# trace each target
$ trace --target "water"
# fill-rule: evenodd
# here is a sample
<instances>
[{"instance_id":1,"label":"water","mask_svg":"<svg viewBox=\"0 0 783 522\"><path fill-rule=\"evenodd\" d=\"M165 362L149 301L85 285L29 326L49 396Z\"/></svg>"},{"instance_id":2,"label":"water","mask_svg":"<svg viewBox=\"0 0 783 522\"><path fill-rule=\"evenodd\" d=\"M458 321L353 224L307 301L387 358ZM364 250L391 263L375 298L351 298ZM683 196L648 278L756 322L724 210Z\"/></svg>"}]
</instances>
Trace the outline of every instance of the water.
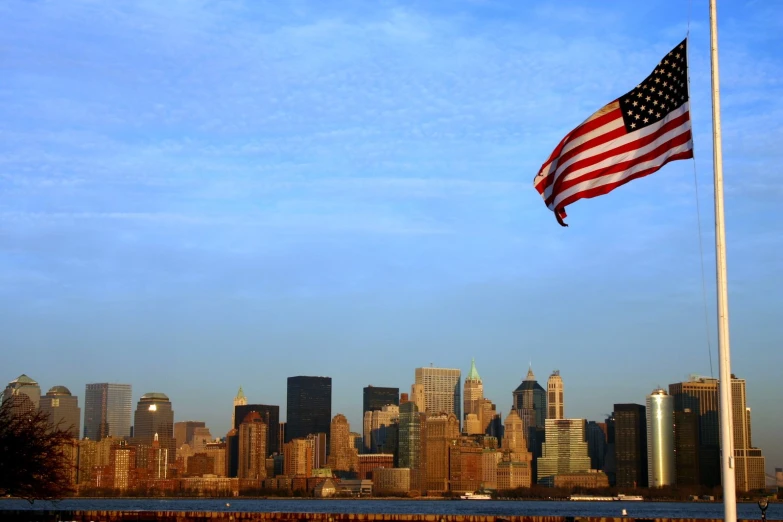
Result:
<instances>
[{"instance_id":1,"label":"water","mask_svg":"<svg viewBox=\"0 0 783 522\"><path fill-rule=\"evenodd\" d=\"M0 510L16 509L103 510L134 511L191 511L290 512L406 514L482 515L511 516L515 515L538 516L618 517L625 508L629 518L698 518L723 519L723 505L719 503L628 502L504 501L498 500L480 501L432 500L334 500L312 499L156 499L100 498L96 499L67 499L55 503L38 501L31 506L28 502L17 499L0 499ZM760 511L756 503L738 503L737 510L739 519L760 520ZM770 503L767 513L768 520L783 520L783 503Z\"/></svg>"}]
</instances>

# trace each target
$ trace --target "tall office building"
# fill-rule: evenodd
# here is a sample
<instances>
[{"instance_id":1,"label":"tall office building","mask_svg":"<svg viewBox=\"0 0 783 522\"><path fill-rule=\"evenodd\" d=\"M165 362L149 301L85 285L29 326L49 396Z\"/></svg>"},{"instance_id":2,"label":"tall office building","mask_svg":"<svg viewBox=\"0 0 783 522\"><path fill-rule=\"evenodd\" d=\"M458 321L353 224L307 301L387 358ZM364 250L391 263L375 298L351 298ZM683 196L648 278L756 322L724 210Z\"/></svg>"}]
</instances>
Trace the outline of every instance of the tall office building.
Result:
<instances>
[{"instance_id":1,"label":"tall office building","mask_svg":"<svg viewBox=\"0 0 783 522\"><path fill-rule=\"evenodd\" d=\"M248 479L266 479L266 460L268 453L267 443L268 439L268 427L259 412L251 411L241 421L238 430L238 477Z\"/></svg>"},{"instance_id":2,"label":"tall office building","mask_svg":"<svg viewBox=\"0 0 783 522\"><path fill-rule=\"evenodd\" d=\"M606 423L600 423L593 421L588 421L586 427L586 437L588 445L588 454L591 460L591 469L599 470L603 470L606 461L607 445L607 427Z\"/></svg>"},{"instance_id":3,"label":"tall office building","mask_svg":"<svg viewBox=\"0 0 783 522\"><path fill-rule=\"evenodd\" d=\"M530 366L527 375L523 381L513 392L513 408L522 421L529 450L533 455L533 480L537 480L538 474L538 462L543 453L544 431L547 409L546 405L547 393L538 383Z\"/></svg>"},{"instance_id":4,"label":"tall office building","mask_svg":"<svg viewBox=\"0 0 783 522\"><path fill-rule=\"evenodd\" d=\"M698 469L701 484L708 487L718 486L721 482L719 404L719 379L693 376L688 381L669 385L669 390L675 401L675 411L680 412L690 410L698 416L699 423ZM748 491L765 487L764 469L765 461L760 449L753 447L751 437L750 411L746 403L746 384L744 379L739 379L732 375L732 416L736 485L737 491Z\"/></svg>"},{"instance_id":5,"label":"tall office building","mask_svg":"<svg viewBox=\"0 0 783 522\"><path fill-rule=\"evenodd\" d=\"M176 458L176 443L174 437L174 414L170 400L164 393L151 392L143 395L138 402L134 417L134 425L133 438L137 443L151 446L154 441L158 440L160 449L167 452L167 463L173 463Z\"/></svg>"},{"instance_id":6,"label":"tall office building","mask_svg":"<svg viewBox=\"0 0 783 522\"><path fill-rule=\"evenodd\" d=\"M356 471L358 468L358 452L352 445L352 441L350 435L350 426L346 417L342 414L338 414L332 419L330 431L331 435L328 463L329 467L334 471Z\"/></svg>"},{"instance_id":7,"label":"tall office building","mask_svg":"<svg viewBox=\"0 0 783 522\"><path fill-rule=\"evenodd\" d=\"M22 373L17 379L10 381L4 391L3 395L2 402L13 401L13 408L30 408L36 411L39 407L41 394L40 386L36 381Z\"/></svg>"},{"instance_id":8,"label":"tall office building","mask_svg":"<svg viewBox=\"0 0 783 522\"><path fill-rule=\"evenodd\" d=\"M607 417L605 422L606 430L606 447L604 463L601 469L606 473L611 487L616 487L616 452L615 429L615 421L614 412Z\"/></svg>"},{"instance_id":9,"label":"tall office building","mask_svg":"<svg viewBox=\"0 0 783 522\"><path fill-rule=\"evenodd\" d=\"M399 388L385 387L378 387L370 385L363 389L363 414L369 411L381 410L384 406L391 405L399 406L400 402L400 397Z\"/></svg>"},{"instance_id":10,"label":"tall office building","mask_svg":"<svg viewBox=\"0 0 783 522\"><path fill-rule=\"evenodd\" d=\"M398 467L410 469L410 489L416 491L421 491L423 476L423 462L422 431L424 423L423 418L425 414L421 413L415 402L406 402L399 407L398 453Z\"/></svg>"},{"instance_id":11,"label":"tall office building","mask_svg":"<svg viewBox=\"0 0 783 522\"><path fill-rule=\"evenodd\" d=\"M545 425L545 421L547 412L547 394L537 381L531 367L530 367L526 377L518 387L513 392L513 408L517 413L525 426L526 430L537 427L542 429ZM529 439L530 433L526 433Z\"/></svg>"},{"instance_id":12,"label":"tall office building","mask_svg":"<svg viewBox=\"0 0 783 522\"><path fill-rule=\"evenodd\" d=\"M616 480L616 486L629 488L647 487L647 446L646 407L638 404L614 404L614 428Z\"/></svg>"},{"instance_id":13,"label":"tall office building","mask_svg":"<svg viewBox=\"0 0 783 522\"><path fill-rule=\"evenodd\" d=\"M461 370L453 369L429 367L415 368L415 385L423 384L425 408L424 412L429 415L448 414L452 413L458 418L458 425L461 418L461 381Z\"/></svg>"},{"instance_id":14,"label":"tall office building","mask_svg":"<svg viewBox=\"0 0 783 522\"><path fill-rule=\"evenodd\" d=\"M234 428L238 429L241 422L248 414L254 411L259 413L263 421L268 427L267 451L271 454L281 452L281 447L280 432L279 411L280 409L278 405L254 404L245 404L234 406L234 413L235 423Z\"/></svg>"},{"instance_id":15,"label":"tall office building","mask_svg":"<svg viewBox=\"0 0 783 522\"><path fill-rule=\"evenodd\" d=\"M130 384L103 383L86 384L85 399L84 424L83 436L92 440L98 441L106 437L129 437L131 432L132 388Z\"/></svg>"},{"instance_id":16,"label":"tall office building","mask_svg":"<svg viewBox=\"0 0 783 522\"><path fill-rule=\"evenodd\" d=\"M460 438L459 421L454 413L444 414L427 414L424 432L425 436L424 449L424 463L425 467L424 488L429 494L448 491L449 487L450 470L449 466L450 448Z\"/></svg>"},{"instance_id":17,"label":"tall office building","mask_svg":"<svg viewBox=\"0 0 783 522\"><path fill-rule=\"evenodd\" d=\"M660 487L674 485L676 480L675 454L674 399L659 387L646 397L647 453L648 487Z\"/></svg>"},{"instance_id":18,"label":"tall office building","mask_svg":"<svg viewBox=\"0 0 783 522\"><path fill-rule=\"evenodd\" d=\"M302 376L288 377L287 387L286 442L299 438L303 438L312 433L327 433L327 441L331 422L332 382L331 377Z\"/></svg>"},{"instance_id":19,"label":"tall office building","mask_svg":"<svg viewBox=\"0 0 783 522\"><path fill-rule=\"evenodd\" d=\"M233 414L234 424L233 428L227 435L227 476L232 477L238 477L239 469L239 426L245 417L252 412L257 412L267 427L267 435L266 450L268 453L267 457L273 454L282 452L282 442L281 438L282 427L285 423L279 423L279 406L275 405L253 404L235 405Z\"/></svg>"},{"instance_id":20,"label":"tall office building","mask_svg":"<svg viewBox=\"0 0 783 522\"><path fill-rule=\"evenodd\" d=\"M674 406L675 412L681 412L689 410L697 416L699 428L698 463L700 482L705 487L712 488L721 485L719 409L718 379L692 376L688 381L670 384L669 393L674 399Z\"/></svg>"},{"instance_id":21,"label":"tall office building","mask_svg":"<svg viewBox=\"0 0 783 522\"><path fill-rule=\"evenodd\" d=\"M478 430L472 430L476 433L483 433L482 424L483 387L483 383L477 371L475 364L475 359L472 359L470 369L463 386L464 390L464 419L467 419L468 415L474 414L478 423Z\"/></svg>"},{"instance_id":22,"label":"tall office building","mask_svg":"<svg viewBox=\"0 0 783 522\"><path fill-rule=\"evenodd\" d=\"M537 484L552 487L556 476L560 474L584 472L589 470L591 464L586 441L586 419L545 419L545 440L542 450L542 456L537 459Z\"/></svg>"},{"instance_id":23,"label":"tall office building","mask_svg":"<svg viewBox=\"0 0 783 522\"><path fill-rule=\"evenodd\" d=\"M81 411L78 405L78 398L72 395L69 389L64 386L54 386L48 390L47 394L40 399L40 410L47 414L52 425L57 426L61 429L69 431L72 437L78 439L80 438L80 429Z\"/></svg>"},{"instance_id":24,"label":"tall office building","mask_svg":"<svg viewBox=\"0 0 783 522\"><path fill-rule=\"evenodd\" d=\"M549 377L547 383L547 419L564 419L564 389L563 382L559 370L555 370Z\"/></svg>"},{"instance_id":25,"label":"tall office building","mask_svg":"<svg viewBox=\"0 0 783 522\"><path fill-rule=\"evenodd\" d=\"M684 411L675 411L674 415L675 429L675 484L682 487L700 485L699 458L699 417L687 407Z\"/></svg>"},{"instance_id":26,"label":"tall office building","mask_svg":"<svg viewBox=\"0 0 783 522\"><path fill-rule=\"evenodd\" d=\"M732 375L732 417L736 480L736 487L738 491L747 491L760 490L766 488L765 469L765 459L762 455L761 450L752 446L751 427L751 409L747 407L746 398L746 383L745 379L739 379Z\"/></svg>"},{"instance_id":27,"label":"tall office building","mask_svg":"<svg viewBox=\"0 0 783 522\"><path fill-rule=\"evenodd\" d=\"M232 425L236 429L241 421L241 419L237 423L236 416L236 406L242 406L247 405L248 401L244 393L241 384L238 390L238 392L233 401L234 408L232 411Z\"/></svg>"},{"instance_id":28,"label":"tall office building","mask_svg":"<svg viewBox=\"0 0 783 522\"><path fill-rule=\"evenodd\" d=\"M510 455L510 460L517 461L528 461L532 459L528 450L527 445L526 437L523 424L515 410L511 409L505 420L504 429L504 433L502 441L502 449Z\"/></svg>"}]
</instances>

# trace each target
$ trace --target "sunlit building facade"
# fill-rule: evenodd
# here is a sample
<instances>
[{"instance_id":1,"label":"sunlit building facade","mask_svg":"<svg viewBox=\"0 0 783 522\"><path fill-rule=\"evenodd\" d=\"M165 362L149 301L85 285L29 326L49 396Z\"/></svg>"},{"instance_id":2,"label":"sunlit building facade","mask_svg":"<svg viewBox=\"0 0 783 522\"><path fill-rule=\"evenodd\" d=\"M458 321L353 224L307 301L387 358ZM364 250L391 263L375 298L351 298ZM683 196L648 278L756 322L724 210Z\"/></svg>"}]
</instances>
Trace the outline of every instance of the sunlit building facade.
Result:
<instances>
[{"instance_id":1,"label":"sunlit building facade","mask_svg":"<svg viewBox=\"0 0 783 522\"><path fill-rule=\"evenodd\" d=\"M131 384L105 383L86 384L84 410L84 424L83 437L98 441L106 437L129 437L131 433L132 393Z\"/></svg>"},{"instance_id":2,"label":"sunlit building facade","mask_svg":"<svg viewBox=\"0 0 783 522\"><path fill-rule=\"evenodd\" d=\"M415 384L423 385L424 403L424 412L429 415L454 414L459 422L461 418L461 371L457 369L423 367L415 369Z\"/></svg>"},{"instance_id":3,"label":"sunlit building facade","mask_svg":"<svg viewBox=\"0 0 783 522\"><path fill-rule=\"evenodd\" d=\"M674 410L674 399L662 389L658 388L646 397L647 461L648 487L660 487L674 485L676 480L675 455Z\"/></svg>"},{"instance_id":4,"label":"sunlit building facade","mask_svg":"<svg viewBox=\"0 0 783 522\"><path fill-rule=\"evenodd\" d=\"M157 392L151 392L143 395L137 404L134 419L134 442L150 446L157 439L162 450L166 450L167 459L169 463L174 463L176 456L176 443L174 437L174 413L171 402L165 394Z\"/></svg>"}]
</instances>

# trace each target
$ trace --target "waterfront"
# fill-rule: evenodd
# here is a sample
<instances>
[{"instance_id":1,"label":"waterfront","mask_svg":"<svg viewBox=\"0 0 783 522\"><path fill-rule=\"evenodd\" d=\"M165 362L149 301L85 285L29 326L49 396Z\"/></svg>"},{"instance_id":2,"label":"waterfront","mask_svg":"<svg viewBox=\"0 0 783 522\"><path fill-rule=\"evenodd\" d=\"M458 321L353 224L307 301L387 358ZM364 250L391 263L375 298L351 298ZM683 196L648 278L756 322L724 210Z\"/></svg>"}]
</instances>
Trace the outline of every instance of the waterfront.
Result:
<instances>
[{"instance_id":1,"label":"waterfront","mask_svg":"<svg viewBox=\"0 0 783 522\"><path fill-rule=\"evenodd\" d=\"M609 517L620 517L624 508L630 518L674 518L723 519L723 507L722 503L704 502L681 503L665 502L579 502L557 501L504 501L500 500L482 501L434 500L332 500L310 499L177 499L83 498L79 499L66 499L55 503L37 501L32 505L21 499L0 499L0 510L42 510L87 511L93 510L112 511L184 511L207 512L272 512L307 513L408 514L461 515ZM760 511L756 503L737 503L738 519L760 520ZM767 512L767 520L783 520L783 503L771 503Z\"/></svg>"}]
</instances>

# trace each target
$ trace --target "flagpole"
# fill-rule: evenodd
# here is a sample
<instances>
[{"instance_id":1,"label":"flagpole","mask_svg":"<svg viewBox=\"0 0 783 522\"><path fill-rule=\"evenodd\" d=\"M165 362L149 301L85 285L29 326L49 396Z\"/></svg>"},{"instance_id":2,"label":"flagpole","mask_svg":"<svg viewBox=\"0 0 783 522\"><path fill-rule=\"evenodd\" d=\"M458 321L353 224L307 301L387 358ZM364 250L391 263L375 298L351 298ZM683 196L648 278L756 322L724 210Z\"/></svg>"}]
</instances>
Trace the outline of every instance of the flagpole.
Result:
<instances>
[{"instance_id":1,"label":"flagpole","mask_svg":"<svg viewBox=\"0 0 783 522\"><path fill-rule=\"evenodd\" d=\"M735 479L732 418L732 404L729 331L724 209L723 190L722 153L720 107L718 49L716 0L710 0L711 74L712 94L714 190L716 260L719 349L719 371L721 464L724 506L724 522L736 522L736 486Z\"/></svg>"}]
</instances>

